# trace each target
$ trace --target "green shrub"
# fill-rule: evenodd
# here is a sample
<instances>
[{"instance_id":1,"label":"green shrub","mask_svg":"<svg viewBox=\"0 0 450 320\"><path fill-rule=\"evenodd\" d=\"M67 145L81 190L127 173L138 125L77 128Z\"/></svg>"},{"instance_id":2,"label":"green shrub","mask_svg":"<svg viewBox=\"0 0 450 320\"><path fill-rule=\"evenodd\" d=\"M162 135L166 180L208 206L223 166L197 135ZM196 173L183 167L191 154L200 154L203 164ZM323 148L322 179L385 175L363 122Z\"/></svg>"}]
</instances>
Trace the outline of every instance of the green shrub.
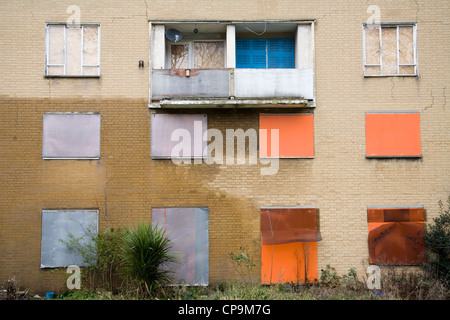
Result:
<instances>
[{"instance_id":1,"label":"green shrub","mask_svg":"<svg viewBox=\"0 0 450 320\"><path fill-rule=\"evenodd\" d=\"M74 250L78 255L82 257L85 266L82 268L81 281L83 288L87 290L109 290L112 292L118 292L124 281L121 272L121 267L120 248L122 241L123 229L108 229L102 232L98 232L91 228L87 228L87 236L91 239L88 243L82 243L80 238L76 238L71 234L68 235L69 241L63 241L70 250Z\"/></svg>"},{"instance_id":2,"label":"green shrub","mask_svg":"<svg viewBox=\"0 0 450 320\"><path fill-rule=\"evenodd\" d=\"M238 253L232 252L229 255L230 258L237 272L241 277L243 281L248 281L253 282L254 273L254 269L256 266L254 259L250 253L247 246L240 246Z\"/></svg>"},{"instance_id":3,"label":"green shrub","mask_svg":"<svg viewBox=\"0 0 450 320\"><path fill-rule=\"evenodd\" d=\"M440 215L436 218L433 219L433 224L427 225L425 229L425 234L424 238L427 251L425 258L427 262L423 264L423 268L442 282L447 288L450 287L450 195L447 201L447 208L444 209L443 201L439 201L440 211Z\"/></svg>"}]
</instances>

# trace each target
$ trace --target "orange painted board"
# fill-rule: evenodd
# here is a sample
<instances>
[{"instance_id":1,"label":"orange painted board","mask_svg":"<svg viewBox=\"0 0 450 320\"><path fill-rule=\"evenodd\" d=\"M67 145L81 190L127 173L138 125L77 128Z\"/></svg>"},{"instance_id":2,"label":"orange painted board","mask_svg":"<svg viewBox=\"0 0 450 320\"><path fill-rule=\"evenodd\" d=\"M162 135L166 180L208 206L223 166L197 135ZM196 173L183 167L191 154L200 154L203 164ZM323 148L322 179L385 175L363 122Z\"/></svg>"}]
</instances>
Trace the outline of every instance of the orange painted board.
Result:
<instances>
[{"instance_id":1,"label":"orange painted board","mask_svg":"<svg viewBox=\"0 0 450 320\"><path fill-rule=\"evenodd\" d=\"M307 281L309 283L316 281L318 277L317 248L317 242L298 242L278 245L261 245L261 279L263 284L286 283L290 282L297 283L305 283L305 268Z\"/></svg>"},{"instance_id":2,"label":"orange painted board","mask_svg":"<svg viewBox=\"0 0 450 320\"><path fill-rule=\"evenodd\" d=\"M260 130L267 130L267 135L260 135L260 157L277 157L277 148L279 158L310 158L314 157L314 115L310 114L265 114L260 116ZM279 138L278 149L272 142L272 137L273 131L278 129Z\"/></svg>"},{"instance_id":3,"label":"orange painted board","mask_svg":"<svg viewBox=\"0 0 450 320\"><path fill-rule=\"evenodd\" d=\"M420 113L366 113L366 157L421 157L420 119Z\"/></svg>"}]
</instances>

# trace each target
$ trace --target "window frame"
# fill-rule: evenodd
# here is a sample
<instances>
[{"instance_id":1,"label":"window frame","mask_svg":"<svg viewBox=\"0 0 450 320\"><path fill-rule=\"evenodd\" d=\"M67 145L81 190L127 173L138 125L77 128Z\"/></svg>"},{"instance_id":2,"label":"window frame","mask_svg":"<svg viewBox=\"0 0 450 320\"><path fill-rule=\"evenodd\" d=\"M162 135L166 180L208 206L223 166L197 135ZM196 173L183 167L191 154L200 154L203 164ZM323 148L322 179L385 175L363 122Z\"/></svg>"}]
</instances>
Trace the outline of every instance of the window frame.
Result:
<instances>
[{"instance_id":1,"label":"window frame","mask_svg":"<svg viewBox=\"0 0 450 320\"><path fill-rule=\"evenodd\" d=\"M400 22L398 23L382 23L378 24L370 25L366 23L363 24L363 71L364 77L368 78L373 77L419 77L418 57L417 34L417 22ZM382 44L382 28L396 28L397 58L397 74L383 74ZM399 57L399 27L413 27L413 44L414 64L400 64ZM379 51L380 53L379 64L366 64L366 30L369 28L378 28L379 34ZM380 75L368 75L366 67L380 67ZM414 74L400 74L400 67L414 67Z\"/></svg>"},{"instance_id":2,"label":"window frame","mask_svg":"<svg viewBox=\"0 0 450 320\"><path fill-rule=\"evenodd\" d=\"M166 59L165 63L168 69L173 69L171 62L171 58L172 54L171 49L172 45L188 45L188 67L185 69L206 70L211 70L226 69L226 40L224 39L186 39L188 40L183 40L176 42L166 41ZM224 44L223 67L221 68L208 69L194 68L195 65L194 60L195 55L194 51L196 42L221 42Z\"/></svg>"},{"instance_id":3,"label":"window frame","mask_svg":"<svg viewBox=\"0 0 450 320\"><path fill-rule=\"evenodd\" d=\"M100 23L82 23L75 26L71 26L66 23L56 22L47 22L45 29L45 63L44 76L47 78L58 78L56 77L65 78L100 78L101 70L101 27ZM66 59L67 53L66 46L67 48L67 36L66 38L67 29L72 27L73 28L81 28L81 61L80 66L81 74L77 75L66 75L66 69L67 63ZM64 26L63 51L64 59L63 64L49 64L49 53L50 37L49 28L52 26ZM98 31L97 48L97 65L83 65L83 54L84 32L84 27L95 27L96 26ZM48 75L48 67L63 67L64 74L60 75ZM96 75L83 75L83 67L97 67L98 70Z\"/></svg>"}]
</instances>

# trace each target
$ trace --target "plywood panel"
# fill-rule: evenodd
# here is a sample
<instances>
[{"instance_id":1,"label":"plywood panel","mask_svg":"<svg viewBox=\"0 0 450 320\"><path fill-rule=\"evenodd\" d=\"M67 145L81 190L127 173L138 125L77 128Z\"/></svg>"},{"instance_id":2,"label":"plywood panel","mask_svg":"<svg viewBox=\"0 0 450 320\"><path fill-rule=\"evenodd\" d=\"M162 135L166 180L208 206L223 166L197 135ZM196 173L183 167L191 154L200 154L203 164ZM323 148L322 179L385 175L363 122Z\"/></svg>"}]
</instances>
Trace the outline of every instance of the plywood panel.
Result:
<instances>
[{"instance_id":1,"label":"plywood panel","mask_svg":"<svg viewBox=\"0 0 450 320\"><path fill-rule=\"evenodd\" d=\"M215 42L207 41L209 42L194 42L194 69L218 69L223 68L225 63L224 56L225 46L223 41L219 41Z\"/></svg>"},{"instance_id":2,"label":"plywood panel","mask_svg":"<svg viewBox=\"0 0 450 320\"><path fill-rule=\"evenodd\" d=\"M63 65L64 63L64 25L51 25L48 29L48 64L56 64Z\"/></svg>"},{"instance_id":3,"label":"plywood panel","mask_svg":"<svg viewBox=\"0 0 450 320\"><path fill-rule=\"evenodd\" d=\"M85 26L83 32L83 65L99 65L98 58L98 26L93 27Z\"/></svg>"},{"instance_id":4,"label":"plywood panel","mask_svg":"<svg viewBox=\"0 0 450 320\"><path fill-rule=\"evenodd\" d=\"M183 44L179 45L171 45L171 68L174 69L185 69L189 68L189 46L186 44Z\"/></svg>"},{"instance_id":5,"label":"plywood panel","mask_svg":"<svg viewBox=\"0 0 450 320\"><path fill-rule=\"evenodd\" d=\"M366 44L365 42L366 58L366 64L380 64L380 29L378 28L373 28L367 27L365 30L365 38Z\"/></svg>"},{"instance_id":6,"label":"plywood panel","mask_svg":"<svg viewBox=\"0 0 450 320\"><path fill-rule=\"evenodd\" d=\"M399 27L399 58L400 64L414 64L414 48L413 33L413 29L412 25L407 27Z\"/></svg>"},{"instance_id":7,"label":"plywood panel","mask_svg":"<svg viewBox=\"0 0 450 320\"><path fill-rule=\"evenodd\" d=\"M382 28L382 62L383 74L386 75L398 74L397 51L397 28Z\"/></svg>"},{"instance_id":8,"label":"plywood panel","mask_svg":"<svg viewBox=\"0 0 450 320\"><path fill-rule=\"evenodd\" d=\"M81 75L81 28L67 28L66 31L66 75Z\"/></svg>"}]
</instances>

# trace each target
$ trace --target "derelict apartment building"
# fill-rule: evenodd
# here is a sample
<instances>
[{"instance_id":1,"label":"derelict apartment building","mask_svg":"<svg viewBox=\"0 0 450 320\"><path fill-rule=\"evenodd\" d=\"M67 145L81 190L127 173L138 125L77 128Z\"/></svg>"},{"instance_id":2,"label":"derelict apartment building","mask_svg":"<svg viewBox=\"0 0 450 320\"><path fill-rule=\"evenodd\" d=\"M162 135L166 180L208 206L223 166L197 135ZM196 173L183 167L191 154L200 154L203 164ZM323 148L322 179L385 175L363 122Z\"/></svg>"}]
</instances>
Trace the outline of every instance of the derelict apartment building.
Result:
<instances>
[{"instance_id":1,"label":"derelict apartment building","mask_svg":"<svg viewBox=\"0 0 450 320\"><path fill-rule=\"evenodd\" d=\"M201 285L237 278L229 254L247 246L257 264L254 277L262 283L313 281L328 264L342 274L354 267L361 276L369 264L414 265L421 261L424 250L420 237L424 226L438 214L438 201L447 198L450 188L449 111L448 104L450 47L450 4L446 1L380 1L369 4L358 1L169 1L150 0L101 2L81 1L3 1L0 5L1 46L0 127L0 276L4 281L13 276L34 291L65 287L65 265L81 263L59 242L70 233L81 237L88 228L97 231L151 221L166 226L184 259L176 274L180 282Z\"/></svg>"}]
</instances>

